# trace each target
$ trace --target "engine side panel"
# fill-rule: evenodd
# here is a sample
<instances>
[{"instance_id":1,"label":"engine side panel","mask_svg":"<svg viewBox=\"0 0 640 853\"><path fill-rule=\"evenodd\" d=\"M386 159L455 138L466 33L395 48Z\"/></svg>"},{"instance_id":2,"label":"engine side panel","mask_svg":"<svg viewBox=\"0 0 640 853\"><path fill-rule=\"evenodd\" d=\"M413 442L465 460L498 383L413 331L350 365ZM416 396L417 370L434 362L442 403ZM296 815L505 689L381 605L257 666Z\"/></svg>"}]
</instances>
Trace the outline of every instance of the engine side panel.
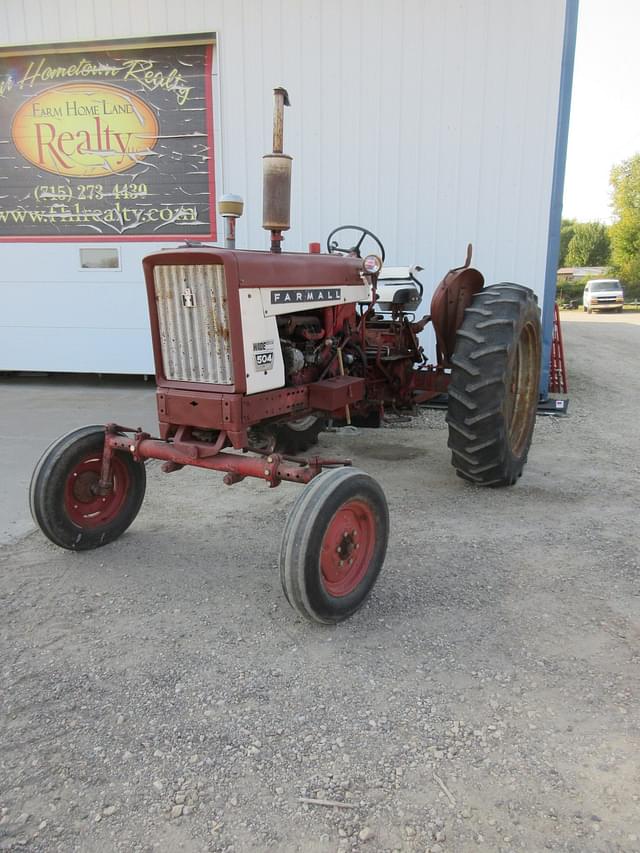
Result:
<instances>
[{"instance_id":1,"label":"engine side panel","mask_svg":"<svg viewBox=\"0 0 640 853\"><path fill-rule=\"evenodd\" d=\"M262 307L261 290L256 288L240 290L241 319L247 395L284 387L285 382L285 370L276 317L266 315Z\"/></svg>"}]
</instances>

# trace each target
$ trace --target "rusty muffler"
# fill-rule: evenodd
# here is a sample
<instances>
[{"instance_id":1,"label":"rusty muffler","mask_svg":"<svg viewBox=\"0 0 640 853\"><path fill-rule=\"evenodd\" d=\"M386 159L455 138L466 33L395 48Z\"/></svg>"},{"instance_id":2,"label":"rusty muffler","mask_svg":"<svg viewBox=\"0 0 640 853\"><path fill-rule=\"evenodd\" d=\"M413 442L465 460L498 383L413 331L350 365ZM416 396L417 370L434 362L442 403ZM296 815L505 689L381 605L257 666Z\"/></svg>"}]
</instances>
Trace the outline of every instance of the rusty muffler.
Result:
<instances>
[{"instance_id":1,"label":"rusty muffler","mask_svg":"<svg viewBox=\"0 0 640 853\"><path fill-rule=\"evenodd\" d=\"M291 180L292 157L283 153L283 135L284 107L290 105L288 94L284 88L274 88L273 152L263 156L263 228L271 232L271 252L281 253L282 232L290 228Z\"/></svg>"}]
</instances>

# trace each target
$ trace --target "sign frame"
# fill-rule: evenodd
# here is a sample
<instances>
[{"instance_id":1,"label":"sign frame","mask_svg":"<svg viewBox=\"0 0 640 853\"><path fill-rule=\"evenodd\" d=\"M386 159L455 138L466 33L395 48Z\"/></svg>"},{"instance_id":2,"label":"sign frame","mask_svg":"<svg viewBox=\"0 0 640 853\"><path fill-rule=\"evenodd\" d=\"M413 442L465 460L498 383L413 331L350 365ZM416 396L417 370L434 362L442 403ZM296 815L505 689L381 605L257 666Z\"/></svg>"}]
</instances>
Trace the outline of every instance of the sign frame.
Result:
<instances>
[{"instance_id":1,"label":"sign frame","mask_svg":"<svg viewBox=\"0 0 640 853\"><path fill-rule=\"evenodd\" d=\"M81 40L56 44L38 44L7 47L0 47L0 59L36 55L77 53L83 51L133 50L143 48L169 48L198 45L205 45L204 72L204 102L206 137L208 151L207 170L207 181L210 225L209 232L190 232L186 229L180 233L144 234L98 234L94 233L65 235L4 235L0 229L0 243L132 243L194 241L217 241L216 174L213 79L214 61L214 51L217 47L217 32L150 37L96 40Z\"/></svg>"}]
</instances>

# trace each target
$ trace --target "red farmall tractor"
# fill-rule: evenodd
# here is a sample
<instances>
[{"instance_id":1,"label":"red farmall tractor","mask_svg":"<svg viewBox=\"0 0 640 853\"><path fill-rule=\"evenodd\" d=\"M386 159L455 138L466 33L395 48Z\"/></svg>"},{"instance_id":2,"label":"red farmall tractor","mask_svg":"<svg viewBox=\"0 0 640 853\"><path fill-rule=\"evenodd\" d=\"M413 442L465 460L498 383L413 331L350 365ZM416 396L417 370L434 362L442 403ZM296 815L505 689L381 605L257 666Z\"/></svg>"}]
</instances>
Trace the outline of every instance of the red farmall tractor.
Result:
<instances>
[{"instance_id":1,"label":"red farmall tractor","mask_svg":"<svg viewBox=\"0 0 640 853\"><path fill-rule=\"evenodd\" d=\"M536 413L541 356L540 314L532 290L508 282L485 287L482 275L468 264L450 271L435 291L428 315L414 318L423 294L414 269L383 271L384 247L367 229L345 226L330 233L326 254L281 253L282 232L289 227L291 159L282 153L282 122L286 91L275 91L274 152L265 157L264 227L271 232L271 251L246 251L195 244L151 254L143 260L156 369L159 437L115 424L82 427L58 439L45 451L34 472L29 493L33 517L49 540L62 547L77 550L97 548L118 538L134 520L145 495L145 460L164 460L163 471L173 472L190 465L222 472L227 487L253 476L274 487L286 480L305 485L287 520L280 550L281 583L288 601L302 616L330 624L348 617L362 605L377 579L385 557L389 522L385 496L377 481L345 460L302 454L314 444L327 418L375 426L385 409L408 410L444 392L448 394L449 445L457 475L479 486L511 486L520 477L528 455ZM437 339L437 363L427 364L418 335L431 322ZM364 241L373 241L378 252L362 257Z\"/></svg>"}]
</instances>

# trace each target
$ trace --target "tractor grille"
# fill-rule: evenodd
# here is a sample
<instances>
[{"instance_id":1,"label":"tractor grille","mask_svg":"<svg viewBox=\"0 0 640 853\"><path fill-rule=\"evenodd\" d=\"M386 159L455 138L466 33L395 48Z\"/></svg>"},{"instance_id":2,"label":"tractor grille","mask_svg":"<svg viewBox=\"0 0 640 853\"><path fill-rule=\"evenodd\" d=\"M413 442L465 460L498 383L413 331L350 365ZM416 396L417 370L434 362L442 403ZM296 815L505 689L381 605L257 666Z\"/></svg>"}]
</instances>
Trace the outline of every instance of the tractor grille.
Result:
<instances>
[{"instance_id":1,"label":"tractor grille","mask_svg":"<svg viewBox=\"0 0 640 853\"><path fill-rule=\"evenodd\" d=\"M154 284L165 378L172 380L228 385L233 383L227 297L223 265L157 265L154 270Z\"/></svg>"}]
</instances>

